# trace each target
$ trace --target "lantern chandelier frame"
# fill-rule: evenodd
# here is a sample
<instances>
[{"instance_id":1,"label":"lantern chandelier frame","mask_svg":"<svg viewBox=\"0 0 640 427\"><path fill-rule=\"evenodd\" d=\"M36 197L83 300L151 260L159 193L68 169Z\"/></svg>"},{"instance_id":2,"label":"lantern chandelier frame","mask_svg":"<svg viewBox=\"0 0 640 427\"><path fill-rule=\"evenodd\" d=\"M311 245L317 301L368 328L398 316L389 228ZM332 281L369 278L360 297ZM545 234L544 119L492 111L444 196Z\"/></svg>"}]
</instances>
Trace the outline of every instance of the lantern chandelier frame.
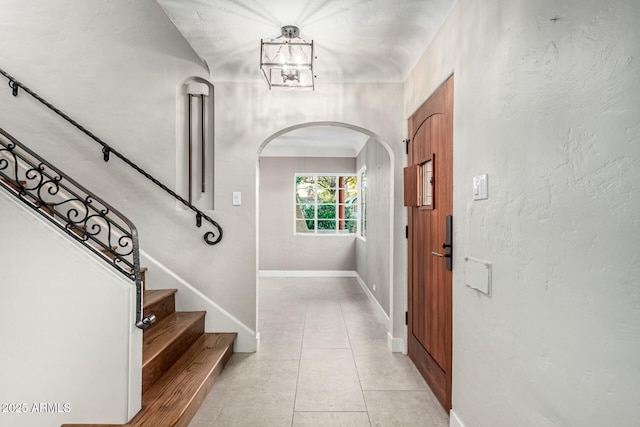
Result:
<instances>
[{"instance_id":1,"label":"lantern chandelier frame","mask_svg":"<svg viewBox=\"0 0 640 427\"><path fill-rule=\"evenodd\" d=\"M277 88L297 88L314 90L314 49L313 40L308 41L299 37L299 28L292 25L282 26L280 36L273 39L261 39L261 56L260 67L270 89Z\"/></svg>"}]
</instances>

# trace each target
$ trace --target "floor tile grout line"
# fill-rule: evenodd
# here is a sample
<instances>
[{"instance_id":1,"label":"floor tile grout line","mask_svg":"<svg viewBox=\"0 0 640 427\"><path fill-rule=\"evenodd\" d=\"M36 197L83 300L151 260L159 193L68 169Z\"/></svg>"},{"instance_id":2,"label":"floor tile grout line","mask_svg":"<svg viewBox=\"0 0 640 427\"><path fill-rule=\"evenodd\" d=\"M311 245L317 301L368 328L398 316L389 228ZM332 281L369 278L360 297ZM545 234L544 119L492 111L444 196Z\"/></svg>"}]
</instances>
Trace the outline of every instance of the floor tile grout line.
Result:
<instances>
[{"instance_id":1,"label":"floor tile grout line","mask_svg":"<svg viewBox=\"0 0 640 427\"><path fill-rule=\"evenodd\" d=\"M347 328L343 310L342 303L339 304L342 318L345 325L345 329L347 332L347 338L349 342L349 347L352 357L358 380L363 401L366 411L370 427L371 425L371 419L369 413L367 404L362 386L362 383L360 377L360 371L359 373L353 350L353 348L350 335Z\"/></svg>"},{"instance_id":2,"label":"floor tile grout line","mask_svg":"<svg viewBox=\"0 0 640 427\"><path fill-rule=\"evenodd\" d=\"M301 413L366 413L367 411L360 411L352 410L354 411L342 410L334 410L330 411L324 410L305 410L303 411L296 411L294 412Z\"/></svg>"},{"instance_id":3,"label":"floor tile grout line","mask_svg":"<svg viewBox=\"0 0 640 427\"><path fill-rule=\"evenodd\" d=\"M305 315L303 320L302 337L300 344L300 352L298 360L298 368L296 381L296 385L294 395L292 412L291 423L291 427L293 427L295 416L295 410L300 374L301 369L302 353L304 346L304 339L306 324L306 319L308 308L308 298L305 298Z\"/></svg>"}]
</instances>

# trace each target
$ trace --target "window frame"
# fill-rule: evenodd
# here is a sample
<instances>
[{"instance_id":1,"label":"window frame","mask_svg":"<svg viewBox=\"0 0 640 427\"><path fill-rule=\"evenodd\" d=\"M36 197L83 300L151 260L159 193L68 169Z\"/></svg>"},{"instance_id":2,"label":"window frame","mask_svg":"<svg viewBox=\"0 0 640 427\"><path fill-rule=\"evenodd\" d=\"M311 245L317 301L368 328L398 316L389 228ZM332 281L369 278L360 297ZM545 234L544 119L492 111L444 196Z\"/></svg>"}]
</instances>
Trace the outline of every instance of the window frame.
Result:
<instances>
[{"instance_id":1,"label":"window frame","mask_svg":"<svg viewBox=\"0 0 640 427\"><path fill-rule=\"evenodd\" d=\"M366 242L367 222L367 218L366 211L368 202L367 198L368 178L367 168L365 164L357 171L358 205L358 214L357 237ZM363 174L365 175L364 180L362 178Z\"/></svg>"},{"instance_id":2,"label":"window frame","mask_svg":"<svg viewBox=\"0 0 640 427\"><path fill-rule=\"evenodd\" d=\"M293 183L293 228L294 236L325 236L333 237L338 236L342 237L346 236L348 237L359 236L360 232L360 210L359 175L353 172L309 173L300 172L294 174ZM318 203L318 177L334 177L336 180L336 190L340 190L339 181L340 177L352 177L356 179L356 185L355 189L358 199L356 217L351 219L345 219L341 220L339 217L339 212L340 204L338 194L336 194L336 201L332 204ZM297 227L298 221L306 221L309 219L302 219L298 218L297 213L298 206L303 205L298 202L298 190L297 179L300 177L314 177L314 193L314 230L304 233L298 231ZM318 219L318 206L334 206L336 211L336 215L335 219L324 219L328 221L335 221L337 226L338 221L353 221L357 224L355 232L342 232L336 228L331 232L319 232L318 225L318 221L323 219Z\"/></svg>"}]
</instances>

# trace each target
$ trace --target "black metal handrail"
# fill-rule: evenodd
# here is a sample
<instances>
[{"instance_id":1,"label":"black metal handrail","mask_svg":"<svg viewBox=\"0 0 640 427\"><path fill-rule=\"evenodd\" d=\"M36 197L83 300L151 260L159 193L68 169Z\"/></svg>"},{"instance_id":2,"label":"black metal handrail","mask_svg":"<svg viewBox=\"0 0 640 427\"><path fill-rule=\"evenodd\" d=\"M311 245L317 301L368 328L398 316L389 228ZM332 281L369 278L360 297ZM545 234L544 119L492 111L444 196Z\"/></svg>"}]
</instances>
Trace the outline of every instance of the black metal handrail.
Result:
<instances>
[{"instance_id":1,"label":"black metal handrail","mask_svg":"<svg viewBox=\"0 0 640 427\"><path fill-rule=\"evenodd\" d=\"M156 321L153 314L143 317L142 306L142 283L137 229L129 219L47 162L0 127L0 186L93 252L136 284L136 326L141 329L146 329Z\"/></svg>"},{"instance_id":2,"label":"black metal handrail","mask_svg":"<svg viewBox=\"0 0 640 427\"><path fill-rule=\"evenodd\" d=\"M196 213L196 226L201 228L203 219L208 222L216 229L216 233L209 231L204 234L204 239L207 244L214 245L220 242L224 232L218 223L168 187L162 183L108 144L57 108L49 102L4 71L0 68L0 73L9 80L9 85L12 89L12 93L14 97L18 95L18 89L20 88L75 127L102 146L103 160L108 163L111 153L169 194Z\"/></svg>"}]
</instances>

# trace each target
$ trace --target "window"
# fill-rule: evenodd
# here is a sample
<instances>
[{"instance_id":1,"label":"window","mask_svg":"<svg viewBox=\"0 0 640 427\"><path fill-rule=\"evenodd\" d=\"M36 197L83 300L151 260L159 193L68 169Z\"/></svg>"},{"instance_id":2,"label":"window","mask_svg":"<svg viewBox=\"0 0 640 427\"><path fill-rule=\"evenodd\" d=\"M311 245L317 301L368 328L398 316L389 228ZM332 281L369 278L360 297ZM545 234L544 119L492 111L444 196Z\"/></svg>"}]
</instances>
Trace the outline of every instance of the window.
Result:
<instances>
[{"instance_id":1,"label":"window","mask_svg":"<svg viewBox=\"0 0 640 427\"><path fill-rule=\"evenodd\" d=\"M433 156L431 156L421 165L422 175L422 196L421 203L423 207L433 209Z\"/></svg>"},{"instance_id":2,"label":"window","mask_svg":"<svg viewBox=\"0 0 640 427\"><path fill-rule=\"evenodd\" d=\"M295 234L358 234L358 182L357 175L349 174L295 174Z\"/></svg>"},{"instance_id":3,"label":"window","mask_svg":"<svg viewBox=\"0 0 640 427\"><path fill-rule=\"evenodd\" d=\"M366 167L363 167L359 173L359 177L360 211L359 230L359 234L362 238L366 238L366 233L367 229L366 225L367 211L367 172Z\"/></svg>"}]
</instances>

